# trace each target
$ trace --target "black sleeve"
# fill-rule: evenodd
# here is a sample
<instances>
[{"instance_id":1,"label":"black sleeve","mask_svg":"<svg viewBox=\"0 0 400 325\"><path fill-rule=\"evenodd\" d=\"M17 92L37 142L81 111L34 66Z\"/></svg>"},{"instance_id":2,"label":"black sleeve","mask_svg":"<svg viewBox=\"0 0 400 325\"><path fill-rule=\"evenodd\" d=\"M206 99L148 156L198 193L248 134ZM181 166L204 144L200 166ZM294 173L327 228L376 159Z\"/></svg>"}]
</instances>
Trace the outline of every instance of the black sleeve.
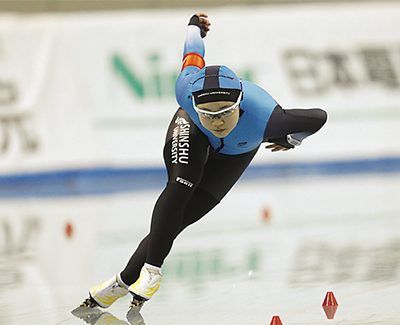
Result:
<instances>
[{"instance_id":1,"label":"black sleeve","mask_svg":"<svg viewBox=\"0 0 400 325\"><path fill-rule=\"evenodd\" d=\"M276 143L287 148L293 148L295 147L287 142L287 135L297 133L302 133L306 136L313 134L319 130L325 123L327 119L327 114L324 110L316 108L312 109L283 109L278 104L274 109L268 122L264 134L264 141Z\"/></svg>"}]
</instances>

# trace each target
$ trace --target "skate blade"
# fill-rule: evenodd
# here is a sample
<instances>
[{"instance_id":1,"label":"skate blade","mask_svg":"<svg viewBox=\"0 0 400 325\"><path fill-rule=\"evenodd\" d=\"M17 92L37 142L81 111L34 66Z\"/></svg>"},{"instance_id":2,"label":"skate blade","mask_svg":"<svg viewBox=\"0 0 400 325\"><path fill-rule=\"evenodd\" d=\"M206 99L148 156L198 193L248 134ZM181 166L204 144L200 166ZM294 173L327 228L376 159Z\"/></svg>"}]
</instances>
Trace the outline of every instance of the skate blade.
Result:
<instances>
[{"instance_id":1,"label":"skate blade","mask_svg":"<svg viewBox=\"0 0 400 325\"><path fill-rule=\"evenodd\" d=\"M124 325L129 325L128 323L119 319L109 312L105 312L101 311L97 313L89 313L91 314L84 316L86 317L78 317L82 320L88 324L93 325L109 325L113 324Z\"/></svg>"},{"instance_id":2,"label":"skate blade","mask_svg":"<svg viewBox=\"0 0 400 325\"><path fill-rule=\"evenodd\" d=\"M99 315L103 312L100 308L96 307L92 307L84 306L80 305L71 311L71 313L75 316L79 318L85 318L89 316L92 316Z\"/></svg>"},{"instance_id":3,"label":"skate blade","mask_svg":"<svg viewBox=\"0 0 400 325\"><path fill-rule=\"evenodd\" d=\"M128 311L126 315L126 318L129 324L132 325L145 325L145 322L143 317L140 313L140 311L141 307L131 307Z\"/></svg>"},{"instance_id":4,"label":"skate blade","mask_svg":"<svg viewBox=\"0 0 400 325\"><path fill-rule=\"evenodd\" d=\"M73 315L79 318L84 319L90 316L100 315L103 311L99 308L99 305L95 302L91 296L89 296L81 305L77 307L73 310L71 312Z\"/></svg>"},{"instance_id":5,"label":"skate blade","mask_svg":"<svg viewBox=\"0 0 400 325\"><path fill-rule=\"evenodd\" d=\"M100 310L101 309L94 307L96 308L84 307L80 306L76 308L75 308L71 313L76 317L86 323L92 325L100 325L99 320L102 316L105 313Z\"/></svg>"}]
</instances>

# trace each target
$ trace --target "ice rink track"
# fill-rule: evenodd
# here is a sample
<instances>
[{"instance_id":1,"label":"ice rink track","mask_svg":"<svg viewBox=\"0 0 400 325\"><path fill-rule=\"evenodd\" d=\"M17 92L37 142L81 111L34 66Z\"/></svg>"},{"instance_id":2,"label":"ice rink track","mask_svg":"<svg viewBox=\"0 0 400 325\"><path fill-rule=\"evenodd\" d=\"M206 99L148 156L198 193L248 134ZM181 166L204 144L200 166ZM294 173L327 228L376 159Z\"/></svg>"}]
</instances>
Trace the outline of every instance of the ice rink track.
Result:
<instances>
[{"instance_id":1,"label":"ice rink track","mask_svg":"<svg viewBox=\"0 0 400 325\"><path fill-rule=\"evenodd\" d=\"M135 321L128 322L126 315L129 305L129 297L122 298L102 314L85 320L74 317L71 312L87 295L89 289L119 271L124 265L140 239L147 231L152 206L159 190L95 196L5 200L1 205L0 324L14 325L29 324L137 324L158 325L162 324L219 325L230 324L269 325L273 316L278 314L283 324L382 324L389 325L400 324L399 292L400 288L400 206L397 200L400 194L400 175L396 173L386 174L292 178L240 182L214 211L179 237L163 269L164 277L159 291L143 308ZM333 291L339 305L334 320L328 320L321 306L327 291Z\"/></svg>"}]
</instances>

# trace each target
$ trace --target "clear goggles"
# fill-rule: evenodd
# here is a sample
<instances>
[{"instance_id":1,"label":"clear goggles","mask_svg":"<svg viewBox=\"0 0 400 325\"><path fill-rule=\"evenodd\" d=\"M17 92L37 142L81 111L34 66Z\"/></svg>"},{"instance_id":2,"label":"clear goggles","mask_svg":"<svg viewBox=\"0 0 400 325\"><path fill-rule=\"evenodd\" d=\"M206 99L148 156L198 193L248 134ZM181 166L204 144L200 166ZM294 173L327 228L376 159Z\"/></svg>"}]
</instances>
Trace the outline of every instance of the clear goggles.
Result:
<instances>
[{"instance_id":1,"label":"clear goggles","mask_svg":"<svg viewBox=\"0 0 400 325\"><path fill-rule=\"evenodd\" d=\"M209 119L213 120L215 118L220 119L227 118L233 114L234 114L240 103L242 96L242 92L240 92L240 93L236 102L236 103L231 106L215 112L210 111L201 109L197 107L193 95L192 98L193 106L195 110L199 115L200 117Z\"/></svg>"}]
</instances>

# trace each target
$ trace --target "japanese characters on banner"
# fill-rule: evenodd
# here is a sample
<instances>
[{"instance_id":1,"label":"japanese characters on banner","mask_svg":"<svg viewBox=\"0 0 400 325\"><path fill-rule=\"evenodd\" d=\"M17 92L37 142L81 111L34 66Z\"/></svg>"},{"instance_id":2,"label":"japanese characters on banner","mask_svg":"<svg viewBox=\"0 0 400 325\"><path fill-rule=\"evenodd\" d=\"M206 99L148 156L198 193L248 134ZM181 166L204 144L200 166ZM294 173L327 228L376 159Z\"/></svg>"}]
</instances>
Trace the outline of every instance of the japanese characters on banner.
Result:
<instances>
[{"instance_id":1,"label":"japanese characters on banner","mask_svg":"<svg viewBox=\"0 0 400 325\"><path fill-rule=\"evenodd\" d=\"M143 10L118 12L24 16L2 14L0 21L0 159L1 174L110 165L145 166L162 164L162 149L166 127L177 106L174 96L175 81L179 73L187 23L193 12L186 10ZM400 155L400 144L395 140L400 123L400 10L400 4L390 2L383 4L317 4L210 8L207 12L212 24L210 33L205 39L207 64L227 64L241 77L261 85L284 107L322 107L329 112L329 121L318 136L311 137L301 150L289 152L285 155L258 155L257 162L297 160L328 159Z\"/></svg>"},{"instance_id":2,"label":"japanese characters on banner","mask_svg":"<svg viewBox=\"0 0 400 325\"><path fill-rule=\"evenodd\" d=\"M1 174L72 168L76 166L92 165L95 161L96 155L95 143L93 136L90 107L85 97L79 77L68 63L68 58L64 50L56 22L49 19L38 18L30 19L5 16L0 25L0 158Z\"/></svg>"}]
</instances>

